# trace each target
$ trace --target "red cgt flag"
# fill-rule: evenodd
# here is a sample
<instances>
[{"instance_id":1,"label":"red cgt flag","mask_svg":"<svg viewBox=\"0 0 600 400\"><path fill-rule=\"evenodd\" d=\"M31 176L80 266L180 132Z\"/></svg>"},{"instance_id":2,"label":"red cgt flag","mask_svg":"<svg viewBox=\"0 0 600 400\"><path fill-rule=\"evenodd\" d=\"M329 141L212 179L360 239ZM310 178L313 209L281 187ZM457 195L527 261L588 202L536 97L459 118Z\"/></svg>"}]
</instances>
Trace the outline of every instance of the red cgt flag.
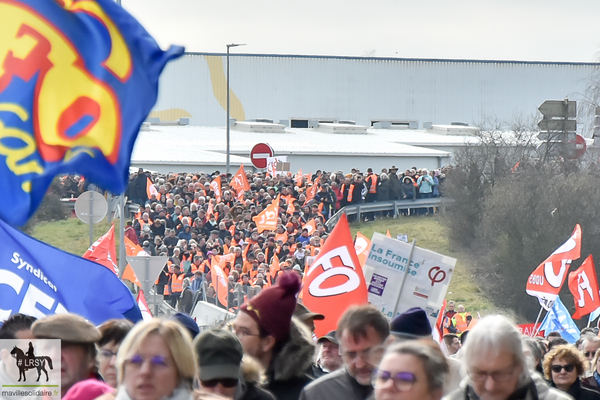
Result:
<instances>
[{"instance_id":1,"label":"red cgt flag","mask_svg":"<svg viewBox=\"0 0 600 400\"><path fill-rule=\"evenodd\" d=\"M568 279L568 285L570 290L574 297L576 310L572 317L575 319L579 319L583 316L588 314L600 307L600 303L598 283L592 255L589 255L583 263L577 270L570 273Z\"/></svg>"},{"instance_id":2,"label":"red cgt flag","mask_svg":"<svg viewBox=\"0 0 600 400\"><path fill-rule=\"evenodd\" d=\"M349 306L355 305L366 304L368 300L367 288L364 276L358 258L354 249L354 245L347 220L344 214L331 233L321 250L317 258L305 275L302 292L303 304L313 312L323 314L326 318L321 321L315 321L316 327L315 332L317 336L322 336L328 332L336 329L339 319Z\"/></svg>"},{"instance_id":3,"label":"red cgt flag","mask_svg":"<svg viewBox=\"0 0 600 400\"><path fill-rule=\"evenodd\" d=\"M561 246L556 250L541 264L535 269L528 279L526 289L527 294L537 297L541 306L548 310L550 309L560 290L566 277L566 273L570 266L572 260L580 258L581 248L581 226L577 224L570 238Z\"/></svg>"}]
</instances>

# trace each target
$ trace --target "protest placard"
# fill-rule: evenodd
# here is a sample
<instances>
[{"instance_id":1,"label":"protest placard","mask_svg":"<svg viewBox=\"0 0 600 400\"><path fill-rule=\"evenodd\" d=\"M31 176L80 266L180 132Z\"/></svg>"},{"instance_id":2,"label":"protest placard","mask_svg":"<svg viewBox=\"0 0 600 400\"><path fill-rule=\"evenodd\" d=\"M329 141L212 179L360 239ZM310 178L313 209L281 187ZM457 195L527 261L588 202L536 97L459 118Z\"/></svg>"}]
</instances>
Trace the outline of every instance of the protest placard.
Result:
<instances>
[{"instance_id":1,"label":"protest placard","mask_svg":"<svg viewBox=\"0 0 600 400\"><path fill-rule=\"evenodd\" d=\"M369 296L369 302L381 310L389 320L412 307L421 307L427 312L431 325L435 326L436 320L450 281L456 263L455 259L403 242L375 232L372 238L372 244L364 266L364 270Z\"/></svg>"}]
</instances>

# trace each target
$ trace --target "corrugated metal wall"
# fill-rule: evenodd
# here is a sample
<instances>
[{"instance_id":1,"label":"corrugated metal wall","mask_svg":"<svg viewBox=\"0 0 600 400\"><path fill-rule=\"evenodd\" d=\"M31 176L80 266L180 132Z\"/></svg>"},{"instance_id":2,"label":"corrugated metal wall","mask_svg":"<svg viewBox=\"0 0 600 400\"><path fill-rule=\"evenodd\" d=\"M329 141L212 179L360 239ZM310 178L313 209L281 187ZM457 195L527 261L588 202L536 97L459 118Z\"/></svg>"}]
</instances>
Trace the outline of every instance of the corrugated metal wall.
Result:
<instances>
[{"instance_id":1,"label":"corrugated metal wall","mask_svg":"<svg viewBox=\"0 0 600 400\"><path fill-rule=\"evenodd\" d=\"M277 121L293 118L330 118L353 120L362 125L369 125L372 120L406 120L444 124L458 121L477 125L489 117L511 122L515 117L533 115L544 100L568 98L575 100L585 91L589 77L598 64L431 60L255 55L231 54L230 58L231 116L242 116L246 119L267 118ZM191 115L190 124L206 126L224 126L226 121L225 104L225 56L217 54L187 54L180 59L167 65L160 82L159 99L154 110L163 111L174 119L185 111Z\"/></svg>"}]
</instances>

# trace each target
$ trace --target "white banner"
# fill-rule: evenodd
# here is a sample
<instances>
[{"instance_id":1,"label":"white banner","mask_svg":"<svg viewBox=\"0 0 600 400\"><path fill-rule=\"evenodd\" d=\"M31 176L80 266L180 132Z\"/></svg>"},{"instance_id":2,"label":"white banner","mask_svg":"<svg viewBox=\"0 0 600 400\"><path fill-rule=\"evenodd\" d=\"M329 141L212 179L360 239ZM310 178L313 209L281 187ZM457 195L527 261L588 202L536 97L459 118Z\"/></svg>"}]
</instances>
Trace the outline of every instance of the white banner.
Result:
<instances>
[{"instance_id":1,"label":"white banner","mask_svg":"<svg viewBox=\"0 0 600 400\"><path fill-rule=\"evenodd\" d=\"M287 162L287 156L276 156L274 157L267 157L267 171L271 176L280 175L281 171L276 171L276 166L277 162Z\"/></svg>"},{"instance_id":2,"label":"white banner","mask_svg":"<svg viewBox=\"0 0 600 400\"><path fill-rule=\"evenodd\" d=\"M426 311L432 327L436 324L437 317L447 291L456 262L456 260L415 246L412 255L411 261L407 271L407 264L411 251L412 245L386 236L378 233L374 233L370 250L363 268L369 293L369 302L381 310L389 320L412 307L420 307Z\"/></svg>"}]
</instances>

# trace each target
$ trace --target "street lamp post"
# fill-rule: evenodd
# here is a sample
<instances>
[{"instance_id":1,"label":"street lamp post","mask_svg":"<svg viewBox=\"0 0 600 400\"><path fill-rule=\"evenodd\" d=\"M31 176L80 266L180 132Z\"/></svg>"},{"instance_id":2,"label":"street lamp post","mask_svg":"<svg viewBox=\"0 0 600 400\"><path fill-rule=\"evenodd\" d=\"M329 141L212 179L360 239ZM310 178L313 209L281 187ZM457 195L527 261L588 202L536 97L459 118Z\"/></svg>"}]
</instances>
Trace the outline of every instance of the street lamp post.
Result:
<instances>
[{"instance_id":1,"label":"street lamp post","mask_svg":"<svg viewBox=\"0 0 600 400\"><path fill-rule=\"evenodd\" d=\"M226 77L227 103L226 110L227 114L226 129L226 173L230 173L230 99L229 76L229 63L230 47L236 47L246 45L242 44L231 43L226 45L227 49L226 64Z\"/></svg>"}]
</instances>

